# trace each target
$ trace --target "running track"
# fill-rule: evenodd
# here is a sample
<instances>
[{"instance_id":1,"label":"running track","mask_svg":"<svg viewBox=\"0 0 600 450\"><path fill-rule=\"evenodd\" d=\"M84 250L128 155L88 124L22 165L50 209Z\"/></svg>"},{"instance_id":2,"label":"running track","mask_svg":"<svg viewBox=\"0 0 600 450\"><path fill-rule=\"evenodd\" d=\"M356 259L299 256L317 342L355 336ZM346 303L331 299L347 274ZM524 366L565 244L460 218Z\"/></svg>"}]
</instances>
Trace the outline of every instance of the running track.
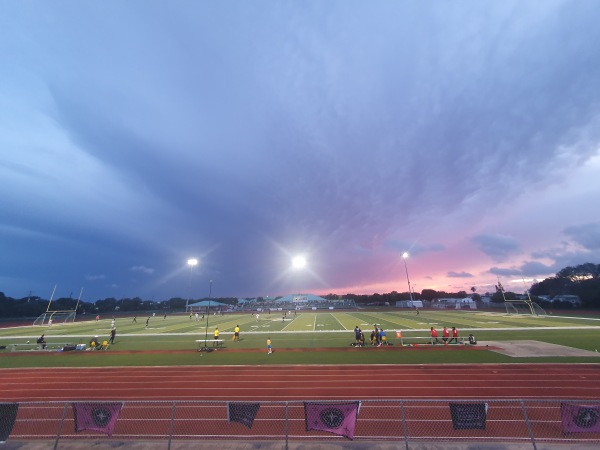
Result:
<instances>
[{"instance_id":1,"label":"running track","mask_svg":"<svg viewBox=\"0 0 600 450\"><path fill-rule=\"evenodd\" d=\"M466 399L476 398L499 399L600 399L600 364L479 364L475 365L400 365L286 366L195 366L173 367L136 367L17 369L0 369L1 401L122 400L254 400L259 401L369 399Z\"/></svg>"}]
</instances>

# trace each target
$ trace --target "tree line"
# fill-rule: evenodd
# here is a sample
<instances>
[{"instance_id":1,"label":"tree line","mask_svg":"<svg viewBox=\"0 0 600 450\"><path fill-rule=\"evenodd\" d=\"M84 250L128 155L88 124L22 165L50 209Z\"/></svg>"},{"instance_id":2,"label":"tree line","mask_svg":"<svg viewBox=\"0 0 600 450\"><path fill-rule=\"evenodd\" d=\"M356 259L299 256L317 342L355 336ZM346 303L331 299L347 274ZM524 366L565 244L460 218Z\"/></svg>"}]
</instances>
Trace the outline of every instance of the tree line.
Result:
<instances>
[{"instance_id":1,"label":"tree line","mask_svg":"<svg viewBox=\"0 0 600 450\"><path fill-rule=\"evenodd\" d=\"M564 308L573 307L570 303L555 304L542 300L539 296L552 297L563 295L577 295L581 299L583 307L589 309L600 308L600 264L586 263L573 267L566 267L553 276L532 285L529 292L531 298L543 307ZM164 311L169 312L184 311L188 300L179 297L157 302L136 297L122 299L108 298L90 302L81 301L71 298L59 298L52 301L50 311L73 310L77 307L77 314L96 314L120 312ZM344 295L328 294L322 297L331 300L350 299L359 305L394 305L397 301L414 299L433 302L441 298L463 298L468 295L477 301L482 299L473 286L469 295L466 291L451 293L424 288L420 293L401 293L394 291L384 294L377 293L360 295L348 293ZM0 318L36 317L47 311L49 301L36 296L30 296L18 299L13 299L0 292ZM493 302L517 299L520 294L505 290L500 286L496 286L496 291L490 295ZM237 305L238 299L231 297L212 298L212 300L233 306ZM208 299L209 298L189 300L189 304ZM262 296L255 299L258 303L264 302Z\"/></svg>"}]
</instances>

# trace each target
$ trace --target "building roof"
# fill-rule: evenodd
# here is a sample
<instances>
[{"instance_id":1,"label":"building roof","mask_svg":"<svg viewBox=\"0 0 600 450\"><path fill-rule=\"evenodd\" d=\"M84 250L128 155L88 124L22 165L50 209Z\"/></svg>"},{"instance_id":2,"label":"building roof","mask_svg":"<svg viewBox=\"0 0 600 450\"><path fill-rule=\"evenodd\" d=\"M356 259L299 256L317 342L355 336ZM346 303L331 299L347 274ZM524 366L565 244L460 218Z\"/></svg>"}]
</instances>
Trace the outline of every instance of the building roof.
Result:
<instances>
[{"instance_id":1,"label":"building roof","mask_svg":"<svg viewBox=\"0 0 600 450\"><path fill-rule=\"evenodd\" d=\"M300 301L328 301L324 298L313 294L292 294L275 300L278 302L292 302L297 301L298 297L300 297L303 299Z\"/></svg>"},{"instance_id":2,"label":"building roof","mask_svg":"<svg viewBox=\"0 0 600 450\"><path fill-rule=\"evenodd\" d=\"M226 307L230 305L224 303L220 303L222 302L204 300L204 301L197 302L192 304L189 304L188 307L209 307L207 306L213 307L217 307L221 306Z\"/></svg>"}]
</instances>

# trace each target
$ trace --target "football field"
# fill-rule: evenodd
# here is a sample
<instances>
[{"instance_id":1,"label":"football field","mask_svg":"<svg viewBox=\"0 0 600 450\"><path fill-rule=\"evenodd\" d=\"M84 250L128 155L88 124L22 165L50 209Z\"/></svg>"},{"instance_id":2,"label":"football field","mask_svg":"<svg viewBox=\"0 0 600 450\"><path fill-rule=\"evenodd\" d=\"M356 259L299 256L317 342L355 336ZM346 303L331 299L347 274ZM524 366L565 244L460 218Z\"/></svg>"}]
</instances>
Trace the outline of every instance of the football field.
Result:
<instances>
[{"instance_id":1,"label":"football field","mask_svg":"<svg viewBox=\"0 0 600 450\"><path fill-rule=\"evenodd\" d=\"M577 347L591 349L596 344L600 331L600 318L591 316L537 316L508 314L500 312L454 310L421 310L418 315L414 310L384 310L322 311L299 311L289 310L274 312L213 314L204 318L200 316L196 319L185 314L154 314L135 316L103 316L97 322L94 317L79 316L74 323L35 326L29 325L0 328L0 345L30 342L43 334L48 342L71 340L86 343L92 336L108 337L114 320L117 331L117 341L123 344L141 342L136 336L156 343L160 338L165 342L176 342L178 337L189 343L191 338L212 338L217 327L221 338L230 338L236 325L240 326L242 339L240 347L251 345L263 346L263 338L268 335L279 342L286 342L291 346L314 345L315 340L322 345L325 340L332 345L345 345L353 340L353 331L356 326L362 329L367 339L374 326L386 330L391 342L399 331L406 337L427 337L431 326L441 331L444 326L457 328L463 337L473 333L480 339L502 340L519 338L530 339L569 335L582 337Z\"/></svg>"}]
</instances>

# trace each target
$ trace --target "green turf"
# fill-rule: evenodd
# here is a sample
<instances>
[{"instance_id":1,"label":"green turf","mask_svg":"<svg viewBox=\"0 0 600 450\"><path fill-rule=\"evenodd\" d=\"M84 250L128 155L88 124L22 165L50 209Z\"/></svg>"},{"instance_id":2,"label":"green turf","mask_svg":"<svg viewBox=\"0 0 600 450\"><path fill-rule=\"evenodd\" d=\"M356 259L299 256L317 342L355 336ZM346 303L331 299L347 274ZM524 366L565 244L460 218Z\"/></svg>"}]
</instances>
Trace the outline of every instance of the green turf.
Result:
<instances>
[{"instance_id":1,"label":"green turf","mask_svg":"<svg viewBox=\"0 0 600 450\"><path fill-rule=\"evenodd\" d=\"M600 347L600 322L599 318L511 316L497 313L462 311L423 311L417 316L414 311L395 310L377 311L358 311L348 312L293 312L284 318L282 313L261 313L258 321L249 313L209 317L209 322L190 320L188 315L152 316L146 329L146 316L139 316L136 323L132 323L132 318L116 317L117 335L115 344L106 352L10 352L4 349L0 354L0 367L99 366L141 365L324 364L391 364L549 362L600 362L599 358L590 357L566 358L512 358L495 352L445 348L434 350L401 347L395 331L401 329L405 342L410 342L412 337L426 337L431 326L441 329L444 325L458 327L463 337L472 332L479 341L496 340L536 340L594 351ZM111 326L111 320L79 320L74 324L46 326L27 326L0 329L0 345L33 342L43 332L50 347L57 343L87 343L92 336L98 335L100 340L107 339ZM374 323L387 330L389 339L395 346L391 349L366 348L356 349L349 347L354 340L353 329L357 325L363 329L367 340ZM211 338L215 327L219 328L221 337L225 340L225 349L210 352L197 352L196 339ZM241 342L231 342L232 330L238 323L241 330ZM275 351L273 355L266 355L266 336L271 337ZM145 350L173 350L166 353L144 353ZM117 350L130 351L134 353L120 354ZM331 348L335 351L322 351Z\"/></svg>"}]
</instances>

